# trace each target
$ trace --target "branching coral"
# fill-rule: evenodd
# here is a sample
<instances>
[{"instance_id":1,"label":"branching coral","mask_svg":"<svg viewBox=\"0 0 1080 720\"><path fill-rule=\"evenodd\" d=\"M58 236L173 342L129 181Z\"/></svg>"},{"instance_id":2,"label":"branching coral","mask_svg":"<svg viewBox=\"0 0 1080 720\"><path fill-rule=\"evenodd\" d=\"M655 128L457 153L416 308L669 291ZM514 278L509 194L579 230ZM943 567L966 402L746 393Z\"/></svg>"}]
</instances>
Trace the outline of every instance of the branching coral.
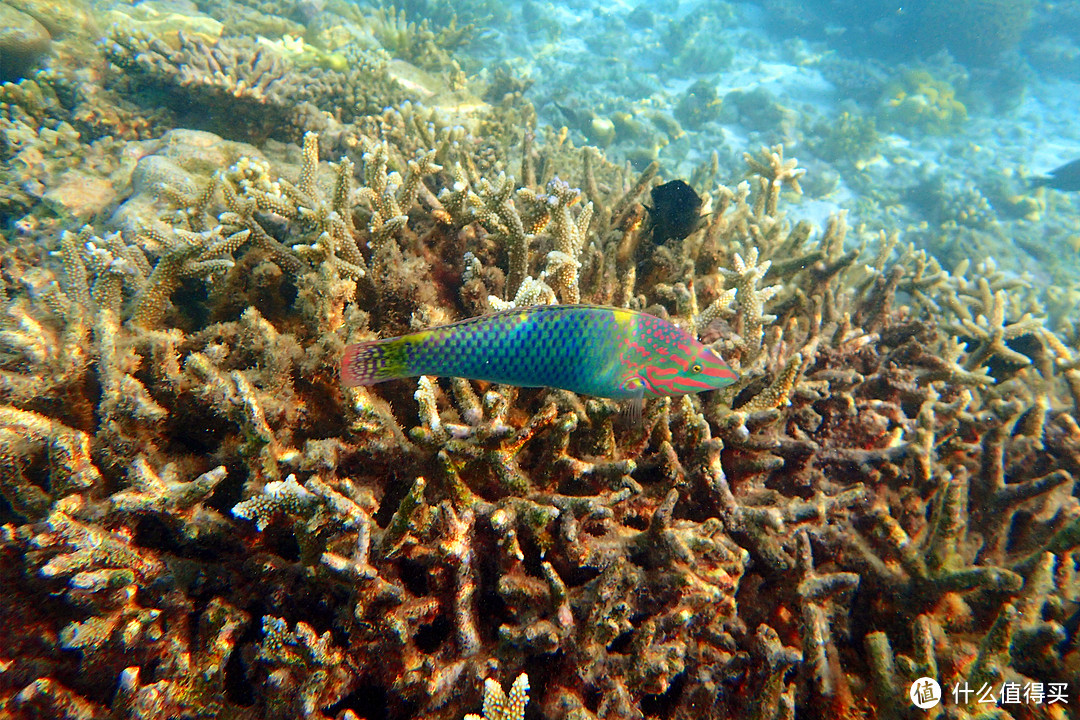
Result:
<instances>
[{"instance_id":1,"label":"branching coral","mask_svg":"<svg viewBox=\"0 0 1080 720\"><path fill-rule=\"evenodd\" d=\"M432 70L442 70L451 67L453 62L450 52L459 46L468 43L476 30L472 25L458 26L456 14L447 25L436 30L432 29L430 21L426 18L418 24L407 20L404 10L379 8L367 18L372 32L383 48L395 56Z\"/></svg>"},{"instance_id":2,"label":"branching coral","mask_svg":"<svg viewBox=\"0 0 1080 720\"><path fill-rule=\"evenodd\" d=\"M490 678L485 680L482 716L471 714L465 715L465 720L523 720L525 708L528 702L529 681L527 675L522 673L512 683L509 693L504 693L498 682Z\"/></svg>"},{"instance_id":3,"label":"branching coral","mask_svg":"<svg viewBox=\"0 0 1080 720\"><path fill-rule=\"evenodd\" d=\"M0 345L0 581L13 595L0 609L0 704L17 712L100 716L459 717L481 705L486 718L523 716L531 676L534 707L547 718L887 716L906 713L905 683L924 675L944 682L1071 678L1080 518L1077 352L1068 339L1046 327L1034 298L992 265L947 270L891 233L855 243L841 214L820 231L785 219L781 187L797 189L802 170L778 148L748 158L749 182L707 189L712 212L695 234L657 246L648 241L638 201L655 181L656 166L637 177L558 141L525 141L518 185L504 150L409 105L271 155L231 157L200 179L158 186L160 200L127 235L73 230L4 301ZM341 388L336 369L343 344L459 319L502 303L557 300L646 308L696 332L740 371L737 383L710 395L649 401L639 422L622 416L616 403L543 388L514 388L427 377L366 388ZM494 678L518 677L506 694Z\"/></svg>"},{"instance_id":4,"label":"branching coral","mask_svg":"<svg viewBox=\"0 0 1080 720\"><path fill-rule=\"evenodd\" d=\"M343 664L342 652L334 647L329 630L319 637L307 623L298 622L294 631L290 631L286 622L280 618L265 616L263 620L264 638L257 651L256 662L268 672L265 682L268 692L266 712L269 717L324 717L321 711L341 700L352 688L352 674Z\"/></svg>"},{"instance_id":5,"label":"branching coral","mask_svg":"<svg viewBox=\"0 0 1080 720\"><path fill-rule=\"evenodd\" d=\"M306 124L327 125L324 113L338 113L348 121L362 114L375 113L388 102L405 98L387 71L385 55L352 50L340 69L316 66L303 69L269 44L260 44L244 38L222 38L211 44L195 35L180 34L177 47L147 32L117 26L104 44L106 59L126 73L124 80L145 93L169 98L170 108L193 126L215 131L229 137L262 139L274 133L296 138ZM220 112L205 112L212 107Z\"/></svg>"}]
</instances>

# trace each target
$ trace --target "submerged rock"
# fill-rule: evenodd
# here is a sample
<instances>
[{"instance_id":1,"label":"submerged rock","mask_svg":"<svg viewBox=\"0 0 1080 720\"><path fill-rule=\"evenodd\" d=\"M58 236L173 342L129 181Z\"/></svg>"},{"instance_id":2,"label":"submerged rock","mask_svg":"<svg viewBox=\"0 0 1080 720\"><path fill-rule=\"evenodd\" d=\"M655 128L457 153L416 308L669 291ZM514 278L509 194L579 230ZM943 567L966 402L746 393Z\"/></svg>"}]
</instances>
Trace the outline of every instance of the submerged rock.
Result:
<instances>
[{"instance_id":1,"label":"submerged rock","mask_svg":"<svg viewBox=\"0 0 1080 720\"><path fill-rule=\"evenodd\" d=\"M4 3L0 3L0 81L16 81L25 77L50 46L51 36L47 28L29 14L20 11Z\"/></svg>"},{"instance_id":2,"label":"submerged rock","mask_svg":"<svg viewBox=\"0 0 1080 720\"><path fill-rule=\"evenodd\" d=\"M213 174L220 169L227 168L244 156L263 160L263 154L252 145L226 140L212 133L197 130L177 129L164 134L159 140L144 144L148 152L138 162L131 176L131 185L127 197L110 218L107 228L135 235L143 228L154 224L169 205L160 200L160 188L167 187L179 194L195 196L208 185Z\"/></svg>"},{"instance_id":3,"label":"submerged rock","mask_svg":"<svg viewBox=\"0 0 1080 720\"><path fill-rule=\"evenodd\" d=\"M107 16L109 22L128 30L138 30L162 39L174 50L180 47L179 34L197 38L207 43L215 43L221 36L223 29L222 23L207 15L198 12L182 13L169 5L151 0L134 6L122 6L111 9Z\"/></svg>"},{"instance_id":4,"label":"submerged rock","mask_svg":"<svg viewBox=\"0 0 1080 720\"><path fill-rule=\"evenodd\" d=\"M69 36L82 37L96 37L100 28L82 0L4 0L5 4L32 17L44 26L53 39Z\"/></svg>"}]
</instances>

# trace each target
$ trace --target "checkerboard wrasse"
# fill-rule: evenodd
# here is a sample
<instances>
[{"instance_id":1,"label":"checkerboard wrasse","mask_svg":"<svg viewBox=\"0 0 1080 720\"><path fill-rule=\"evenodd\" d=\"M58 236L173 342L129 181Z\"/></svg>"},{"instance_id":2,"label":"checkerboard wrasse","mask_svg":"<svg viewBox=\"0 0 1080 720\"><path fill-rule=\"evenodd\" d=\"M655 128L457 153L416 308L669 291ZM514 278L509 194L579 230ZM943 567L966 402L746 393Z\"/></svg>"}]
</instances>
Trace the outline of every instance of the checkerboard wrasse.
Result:
<instances>
[{"instance_id":1,"label":"checkerboard wrasse","mask_svg":"<svg viewBox=\"0 0 1080 720\"><path fill-rule=\"evenodd\" d=\"M358 386L422 375L465 378L526 387L554 387L592 396L632 401L631 411L638 413L644 398L685 395L720 388L735 382L737 375L717 353L674 324L650 314L613 307L582 305L543 305L502 311L398 337L354 344L345 349L341 365L341 379L346 386Z\"/></svg>"}]
</instances>

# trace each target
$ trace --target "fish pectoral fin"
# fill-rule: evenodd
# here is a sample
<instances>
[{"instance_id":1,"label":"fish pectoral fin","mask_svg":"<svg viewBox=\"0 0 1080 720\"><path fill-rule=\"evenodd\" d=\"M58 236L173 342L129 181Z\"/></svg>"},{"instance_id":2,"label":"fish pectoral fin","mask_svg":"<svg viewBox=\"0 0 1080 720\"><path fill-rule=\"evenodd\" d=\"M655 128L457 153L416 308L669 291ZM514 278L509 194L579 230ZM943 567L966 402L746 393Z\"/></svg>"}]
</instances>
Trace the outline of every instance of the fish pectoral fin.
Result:
<instances>
[{"instance_id":1,"label":"fish pectoral fin","mask_svg":"<svg viewBox=\"0 0 1080 720\"><path fill-rule=\"evenodd\" d=\"M630 399L623 407L623 412L634 425L640 425L642 421L644 398L643 388L638 394Z\"/></svg>"}]
</instances>

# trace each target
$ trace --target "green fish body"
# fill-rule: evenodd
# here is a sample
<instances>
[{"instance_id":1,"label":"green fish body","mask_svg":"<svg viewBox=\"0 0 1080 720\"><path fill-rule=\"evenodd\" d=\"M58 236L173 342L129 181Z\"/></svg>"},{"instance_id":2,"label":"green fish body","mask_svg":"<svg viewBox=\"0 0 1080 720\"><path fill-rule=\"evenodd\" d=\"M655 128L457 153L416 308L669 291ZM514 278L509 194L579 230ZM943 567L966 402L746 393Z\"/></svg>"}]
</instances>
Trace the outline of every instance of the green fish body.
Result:
<instances>
[{"instance_id":1,"label":"green fish body","mask_svg":"<svg viewBox=\"0 0 1080 720\"><path fill-rule=\"evenodd\" d=\"M679 396L723 387L735 381L737 374L714 352L678 326L656 316L620 308L584 305L543 305L498 312L394 338L353 344L345 348L340 373L345 386L369 385L394 379L424 375L474 379L525 387L552 387L604 398L637 400L648 397Z\"/></svg>"}]
</instances>

